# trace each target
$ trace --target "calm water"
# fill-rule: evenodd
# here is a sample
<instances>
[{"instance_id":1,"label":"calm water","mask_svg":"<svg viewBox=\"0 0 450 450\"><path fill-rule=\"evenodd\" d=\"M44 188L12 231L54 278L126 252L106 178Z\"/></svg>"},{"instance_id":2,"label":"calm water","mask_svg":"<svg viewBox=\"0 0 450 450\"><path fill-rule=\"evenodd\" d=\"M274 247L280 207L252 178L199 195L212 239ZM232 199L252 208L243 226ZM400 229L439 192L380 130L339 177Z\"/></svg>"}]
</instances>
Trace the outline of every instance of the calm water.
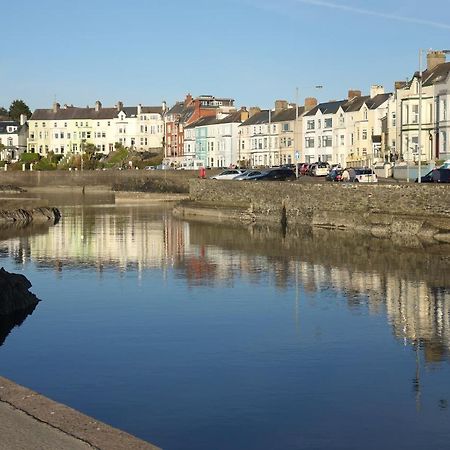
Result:
<instances>
[{"instance_id":1,"label":"calm water","mask_svg":"<svg viewBox=\"0 0 450 450\"><path fill-rule=\"evenodd\" d=\"M359 241L350 235L320 232L310 235L286 235L265 229L234 228L177 221L168 210L138 206L64 206L62 222L52 228L0 232L0 267L27 275L42 303L17 327L9 320L0 321L0 374L166 449L448 449L450 445L450 272L449 247L402 249L378 240Z\"/></svg>"}]
</instances>

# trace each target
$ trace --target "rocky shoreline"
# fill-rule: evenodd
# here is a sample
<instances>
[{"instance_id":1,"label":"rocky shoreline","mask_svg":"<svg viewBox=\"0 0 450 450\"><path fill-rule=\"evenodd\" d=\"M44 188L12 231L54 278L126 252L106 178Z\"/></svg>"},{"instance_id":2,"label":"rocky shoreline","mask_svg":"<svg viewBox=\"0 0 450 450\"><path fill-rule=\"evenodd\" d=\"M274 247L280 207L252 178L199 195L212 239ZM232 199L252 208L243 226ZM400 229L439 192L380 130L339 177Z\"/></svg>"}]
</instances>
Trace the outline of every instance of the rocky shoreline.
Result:
<instances>
[{"instance_id":1,"label":"rocky shoreline","mask_svg":"<svg viewBox=\"0 0 450 450\"><path fill-rule=\"evenodd\" d=\"M0 224L17 223L27 224L32 223L42 223L50 221L53 225L57 223L61 217L60 211L56 208L42 207L37 208L29 209L18 209L10 210L0 209Z\"/></svg>"},{"instance_id":2,"label":"rocky shoreline","mask_svg":"<svg viewBox=\"0 0 450 450\"><path fill-rule=\"evenodd\" d=\"M24 311L35 307L39 301L35 294L32 293L28 290L33 286L30 282L24 275L11 273L7 272L4 268L0 268L0 316L5 316L10 315L18 311Z\"/></svg>"}]
</instances>

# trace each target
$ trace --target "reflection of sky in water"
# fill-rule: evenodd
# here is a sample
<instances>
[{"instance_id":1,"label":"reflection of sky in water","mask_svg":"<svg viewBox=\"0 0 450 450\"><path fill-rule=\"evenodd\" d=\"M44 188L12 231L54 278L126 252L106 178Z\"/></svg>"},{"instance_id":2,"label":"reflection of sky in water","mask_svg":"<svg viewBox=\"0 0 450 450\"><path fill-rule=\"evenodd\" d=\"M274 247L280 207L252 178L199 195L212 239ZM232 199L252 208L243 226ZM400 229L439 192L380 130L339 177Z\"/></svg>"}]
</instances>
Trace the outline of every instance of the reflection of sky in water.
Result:
<instances>
[{"instance_id":1,"label":"reflection of sky in water","mask_svg":"<svg viewBox=\"0 0 450 450\"><path fill-rule=\"evenodd\" d=\"M450 346L448 261L437 248L426 251L391 249L380 241L359 243L337 234L283 237L267 230L247 230L178 222L166 211L136 207L100 208L66 208L63 221L47 233L10 239L0 243L1 265L29 276L34 290L43 301L19 329L13 330L0 350L0 373L96 417L167 448L445 448L450 437L448 401L450 397L448 353Z\"/></svg>"}]
</instances>

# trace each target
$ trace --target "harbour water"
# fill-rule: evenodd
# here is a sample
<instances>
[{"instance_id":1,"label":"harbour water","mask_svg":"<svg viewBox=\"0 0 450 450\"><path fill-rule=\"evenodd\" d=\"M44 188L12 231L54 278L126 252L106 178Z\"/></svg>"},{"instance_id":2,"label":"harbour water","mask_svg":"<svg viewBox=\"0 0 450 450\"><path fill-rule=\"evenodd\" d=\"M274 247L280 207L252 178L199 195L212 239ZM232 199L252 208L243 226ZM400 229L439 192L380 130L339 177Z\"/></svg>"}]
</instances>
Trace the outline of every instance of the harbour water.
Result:
<instances>
[{"instance_id":1,"label":"harbour water","mask_svg":"<svg viewBox=\"0 0 450 450\"><path fill-rule=\"evenodd\" d=\"M41 303L18 327L9 321L0 322L3 343L0 347L0 374L43 394L166 449L446 449L450 440L450 249L449 245L397 247L395 243L325 231L289 233L263 228L244 228L184 222L172 217L170 208L103 204L68 205L62 208L63 218L56 226L0 234L0 267L28 276Z\"/></svg>"}]
</instances>

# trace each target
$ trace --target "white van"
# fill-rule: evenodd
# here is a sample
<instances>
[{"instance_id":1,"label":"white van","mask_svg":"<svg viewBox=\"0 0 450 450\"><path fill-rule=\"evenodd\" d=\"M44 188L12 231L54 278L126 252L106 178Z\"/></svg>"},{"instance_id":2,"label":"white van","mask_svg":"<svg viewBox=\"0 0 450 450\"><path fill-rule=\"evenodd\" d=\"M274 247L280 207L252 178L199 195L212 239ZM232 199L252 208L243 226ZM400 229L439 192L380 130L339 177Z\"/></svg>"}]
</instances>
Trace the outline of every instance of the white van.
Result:
<instances>
[{"instance_id":1,"label":"white van","mask_svg":"<svg viewBox=\"0 0 450 450\"><path fill-rule=\"evenodd\" d=\"M204 164L202 160L186 160L188 161L184 161L175 169L180 170L198 170L203 167L204 167Z\"/></svg>"}]
</instances>

